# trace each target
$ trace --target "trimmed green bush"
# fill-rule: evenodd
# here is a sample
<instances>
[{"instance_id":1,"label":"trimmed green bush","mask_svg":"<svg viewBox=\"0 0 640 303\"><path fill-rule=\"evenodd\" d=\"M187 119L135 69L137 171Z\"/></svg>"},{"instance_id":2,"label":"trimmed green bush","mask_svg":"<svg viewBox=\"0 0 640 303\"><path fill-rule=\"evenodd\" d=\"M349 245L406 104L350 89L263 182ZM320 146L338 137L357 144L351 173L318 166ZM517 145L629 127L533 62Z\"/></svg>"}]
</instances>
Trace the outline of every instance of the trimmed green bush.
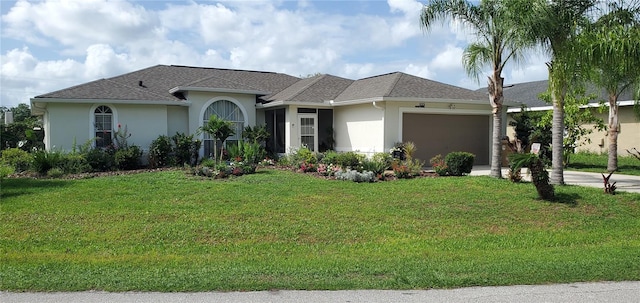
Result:
<instances>
[{"instance_id":1,"label":"trimmed green bush","mask_svg":"<svg viewBox=\"0 0 640 303\"><path fill-rule=\"evenodd\" d=\"M337 157L336 161L338 165L345 169L350 168L356 170L360 169L361 162L364 160L365 156L352 151L350 151L348 152L339 153Z\"/></svg>"},{"instance_id":2,"label":"trimmed green bush","mask_svg":"<svg viewBox=\"0 0 640 303\"><path fill-rule=\"evenodd\" d=\"M323 153L321 158L319 162L327 165L333 164L337 164L337 159L339 154L336 151L330 150Z\"/></svg>"},{"instance_id":3,"label":"trimmed green bush","mask_svg":"<svg viewBox=\"0 0 640 303\"><path fill-rule=\"evenodd\" d=\"M94 171L110 171L114 169L115 165L115 160L113 155L110 150L99 148L92 148L84 155L93 172Z\"/></svg>"},{"instance_id":4,"label":"trimmed green bush","mask_svg":"<svg viewBox=\"0 0 640 303\"><path fill-rule=\"evenodd\" d=\"M115 153L115 163L118 168L124 170L128 170L137 169L140 165L140 158L142 155L142 151L137 145L132 145L125 148L118 149Z\"/></svg>"},{"instance_id":5,"label":"trimmed green bush","mask_svg":"<svg viewBox=\"0 0 640 303\"><path fill-rule=\"evenodd\" d=\"M33 160L33 156L27 152L21 149L17 148L11 148L2 151L1 162L6 165L13 167L15 172L20 172L27 171L31 167Z\"/></svg>"},{"instance_id":6,"label":"trimmed green bush","mask_svg":"<svg viewBox=\"0 0 640 303\"><path fill-rule=\"evenodd\" d=\"M450 152L445 158L445 162L449 175L456 176L462 176L471 172L475 158L474 154L466 152Z\"/></svg>"},{"instance_id":7,"label":"trimmed green bush","mask_svg":"<svg viewBox=\"0 0 640 303\"><path fill-rule=\"evenodd\" d=\"M162 167L167 166L171 164L170 157L172 150L172 144L171 139L165 135L161 135L151 142L149 149L149 165L153 168L158 167Z\"/></svg>"},{"instance_id":8,"label":"trimmed green bush","mask_svg":"<svg viewBox=\"0 0 640 303\"><path fill-rule=\"evenodd\" d=\"M89 164L84 155L76 153L70 153L68 154L63 154L60 162L58 166L64 173L69 174L74 174L88 172L92 170L91 166Z\"/></svg>"},{"instance_id":9,"label":"trimmed green bush","mask_svg":"<svg viewBox=\"0 0 640 303\"><path fill-rule=\"evenodd\" d=\"M46 174L47 174L47 177L52 178L60 178L65 175L63 169L56 167L53 168L49 169Z\"/></svg>"}]
</instances>

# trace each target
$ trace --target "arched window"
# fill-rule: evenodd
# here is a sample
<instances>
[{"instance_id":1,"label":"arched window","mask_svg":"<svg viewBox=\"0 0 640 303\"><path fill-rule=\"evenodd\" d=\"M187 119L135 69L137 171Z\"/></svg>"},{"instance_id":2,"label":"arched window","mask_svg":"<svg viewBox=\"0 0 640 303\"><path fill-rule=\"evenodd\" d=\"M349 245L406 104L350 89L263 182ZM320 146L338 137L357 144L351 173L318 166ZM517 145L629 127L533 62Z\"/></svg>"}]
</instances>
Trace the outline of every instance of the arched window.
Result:
<instances>
[{"instance_id":1,"label":"arched window","mask_svg":"<svg viewBox=\"0 0 640 303\"><path fill-rule=\"evenodd\" d=\"M208 106L203 115L203 126L207 123L211 115L215 115L224 120L232 122L234 125L235 134L225 140L225 145L236 144L242 137L242 132L244 128L245 118L241 109L233 102L226 100L220 100L214 102ZM208 133L204 133L203 141L204 149L204 157L213 157L213 147L214 149L213 138ZM219 149L222 147L219 141L217 145Z\"/></svg>"},{"instance_id":2,"label":"arched window","mask_svg":"<svg viewBox=\"0 0 640 303\"><path fill-rule=\"evenodd\" d=\"M113 127L113 112L111 108L107 106L102 105L97 107L94 112L94 131L96 140L94 145L97 147L104 147L108 146L112 143Z\"/></svg>"}]
</instances>

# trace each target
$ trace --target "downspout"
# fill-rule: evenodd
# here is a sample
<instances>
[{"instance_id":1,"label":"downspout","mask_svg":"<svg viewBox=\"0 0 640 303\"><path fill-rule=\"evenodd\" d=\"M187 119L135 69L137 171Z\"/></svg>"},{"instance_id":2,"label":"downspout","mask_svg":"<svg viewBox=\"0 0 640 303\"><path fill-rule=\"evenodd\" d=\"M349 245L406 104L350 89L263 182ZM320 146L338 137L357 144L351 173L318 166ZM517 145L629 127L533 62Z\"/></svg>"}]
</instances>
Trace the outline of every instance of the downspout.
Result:
<instances>
[{"instance_id":1,"label":"downspout","mask_svg":"<svg viewBox=\"0 0 640 303\"><path fill-rule=\"evenodd\" d=\"M372 104L374 108L384 111L384 108L377 105L375 100L374 102L373 100Z\"/></svg>"},{"instance_id":2,"label":"downspout","mask_svg":"<svg viewBox=\"0 0 640 303\"><path fill-rule=\"evenodd\" d=\"M384 108L377 105L375 100L374 102L373 100L372 105L373 107L379 110L383 111L382 121L383 125L383 136L382 140L383 146L383 151L385 148L385 136L386 136L384 132L385 127L384 126L385 123L384 118L384 113L385 109ZM373 153L377 152L376 151L374 147Z\"/></svg>"}]
</instances>

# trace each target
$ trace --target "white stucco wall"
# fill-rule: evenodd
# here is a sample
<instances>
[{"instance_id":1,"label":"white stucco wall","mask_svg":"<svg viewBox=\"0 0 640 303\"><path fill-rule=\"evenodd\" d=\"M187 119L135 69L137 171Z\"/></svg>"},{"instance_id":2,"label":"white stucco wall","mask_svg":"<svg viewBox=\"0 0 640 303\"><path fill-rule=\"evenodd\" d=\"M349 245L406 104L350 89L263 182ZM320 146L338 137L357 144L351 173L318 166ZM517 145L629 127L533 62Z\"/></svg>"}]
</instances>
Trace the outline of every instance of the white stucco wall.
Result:
<instances>
[{"instance_id":1,"label":"white stucco wall","mask_svg":"<svg viewBox=\"0 0 640 303\"><path fill-rule=\"evenodd\" d=\"M91 139L89 127L90 123L90 113L91 104L72 104L52 103L47 106L45 117L45 149L50 150L55 149L70 150L73 148L74 138L78 147Z\"/></svg>"},{"instance_id":2,"label":"white stucco wall","mask_svg":"<svg viewBox=\"0 0 640 303\"><path fill-rule=\"evenodd\" d=\"M182 106L167 106L167 135L172 136L179 133L189 134L189 108Z\"/></svg>"},{"instance_id":3,"label":"white stucco wall","mask_svg":"<svg viewBox=\"0 0 640 303\"><path fill-rule=\"evenodd\" d=\"M378 152L382 152L386 151L385 146L385 128L384 111L376 108L371 103L358 105L335 107L334 112L335 149L338 151L357 151L367 155L371 155Z\"/></svg>"},{"instance_id":4,"label":"white stucco wall","mask_svg":"<svg viewBox=\"0 0 640 303\"><path fill-rule=\"evenodd\" d=\"M163 105L122 105L120 104L115 106L118 113L115 128L119 122L122 128L127 127L128 133L132 135L127 141L130 145L133 144L140 146L146 153L152 141L161 135L167 135L167 106Z\"/></svg>"}]
</instances>

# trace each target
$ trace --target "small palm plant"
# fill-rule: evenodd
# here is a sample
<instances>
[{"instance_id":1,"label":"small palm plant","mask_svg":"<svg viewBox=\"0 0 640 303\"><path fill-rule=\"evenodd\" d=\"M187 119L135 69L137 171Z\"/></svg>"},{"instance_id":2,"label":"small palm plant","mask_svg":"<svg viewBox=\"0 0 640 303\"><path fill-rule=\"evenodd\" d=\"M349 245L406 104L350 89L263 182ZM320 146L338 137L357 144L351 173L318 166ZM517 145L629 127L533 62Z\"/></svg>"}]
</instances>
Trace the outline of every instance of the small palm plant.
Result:
<instances>
[{"instance_id":1,"label":"small palm plant","mask_svg":"<svg viewBox=\"0 0 640 303\"><path fill-rule=\"evenodd\" d=\"M509 156L512 171L518 171L523 167L528 167L533 183L536 188L539 198L549 201L555 198L554 187L549 182L549 175L542 161L538 155L531 153L514 153Z\"/></svg>"},{"instance_id":2,"label":"small palm plant","mask_svg":"<svg viewBox=\"0 0 640 303\"><path fill-rule=\"evenodd\" d=\"M214 141L214 159L215 157L219 164L222 157L222 150L220 151L220 155L216 157L215 153L217 150L217 142L219 139L224 147L224 142L231 136L235 134L234 126L232 122L224 120L215 115L211 115L207 123L200 128L200 131L204 131L213 137Z\"/></svg>"}]
</instances>

